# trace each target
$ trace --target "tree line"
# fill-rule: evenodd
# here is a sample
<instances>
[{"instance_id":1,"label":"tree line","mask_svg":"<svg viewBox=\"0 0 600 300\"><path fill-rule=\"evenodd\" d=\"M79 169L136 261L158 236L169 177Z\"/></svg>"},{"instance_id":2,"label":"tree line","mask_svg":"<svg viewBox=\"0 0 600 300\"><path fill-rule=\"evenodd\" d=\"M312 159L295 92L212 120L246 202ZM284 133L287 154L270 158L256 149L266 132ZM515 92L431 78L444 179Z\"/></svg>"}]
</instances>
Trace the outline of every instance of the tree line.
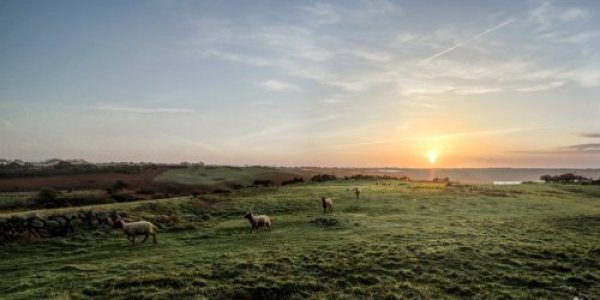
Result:
<instances>
[{"instance_id":1,"label":"tree line","mask_svg":"<svg viewBox=\"0 0 600 300\"><path fill-rule=\"evenodd\" d=\"M600 185L600 178L596 180L586 177L578 175L571 173L566 173L559 175L543 175L539 178L547 183L564 183L579 184L583 184Z\"/></svg>"}]
</instances>

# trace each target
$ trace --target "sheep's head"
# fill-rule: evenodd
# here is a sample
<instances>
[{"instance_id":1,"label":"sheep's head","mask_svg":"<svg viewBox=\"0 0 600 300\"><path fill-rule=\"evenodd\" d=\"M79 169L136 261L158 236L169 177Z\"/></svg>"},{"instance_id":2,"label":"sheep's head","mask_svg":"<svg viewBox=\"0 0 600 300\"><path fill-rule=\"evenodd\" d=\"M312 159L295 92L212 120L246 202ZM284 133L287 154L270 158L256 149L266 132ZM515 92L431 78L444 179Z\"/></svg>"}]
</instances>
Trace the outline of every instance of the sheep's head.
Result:
<instances>
[{"instance_id":1,"label":"sheep's head","mask_svg":"<svg viewBox=\"0 0 600 300\"><path fill-rule=\"evenodd\" d=\"M112 226L114 228L123 228L124 224L124 221L121 219L119 219L115 221Z\"/></svg>"},{"instance_id":2,"label":"sheep's head","mask_svg":"<svg viewBox=\"0 0 600 300\"><path fill-rule=\"evenodd\" d=\"M244 217L244 218L251 219L253 217L254 213L252 212L248 212Z\"/></svg>"}]
</instances>

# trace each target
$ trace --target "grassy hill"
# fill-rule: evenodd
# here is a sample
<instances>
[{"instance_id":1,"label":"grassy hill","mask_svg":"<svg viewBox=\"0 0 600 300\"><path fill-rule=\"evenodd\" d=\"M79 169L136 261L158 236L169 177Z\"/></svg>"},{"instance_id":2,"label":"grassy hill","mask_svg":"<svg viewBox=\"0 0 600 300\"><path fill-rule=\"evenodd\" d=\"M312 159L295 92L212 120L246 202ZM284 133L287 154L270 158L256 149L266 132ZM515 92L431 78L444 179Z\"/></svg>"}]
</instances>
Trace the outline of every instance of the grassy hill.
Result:
<instances>
[{"instance_id":1,"label":"grassy hill","mask_svg":"<svg viewBox=\"0 0 600 300\"><path fill-rule=\"evenodd\" d=\"M230 195L206 195L200 199L182 198L108 205L105 209L122 209L132 217L149 219L158 214L179 215L180 223L160 230L158 246L148 243L131 247L119 230L105 229L90 231L78 230L71 236L3 246L0 252L0 295L7 299L72 298L200 298L223 299L339 298L343 299L446 298L453 299L476 298L597 298L600 293L600 202L597 196L600 188L591 186L571 187L533 184L517 186L457 186L389 181L389 185L377 185L371 181L333 181L324 183L310 183L274 188L252 188L239 190ZM249 234L250 226L242 215L249 210L272 215L274 231ZM323 195L334 197L334 214L324 216L318 198ZM357 185L364 191L357 201L349 189Z\"/></svg>"},{"instance_id":2,"label":"grassy hill","mask_svg":"<svg viewBox=\"0 0 600 300\"><path fill-rule=\"evenodd\" d=\"M172 183L189 185L224 188L234 186L248 186L253 185L255 181L270 181L274 183L281 183L282 181L291 179L297 176L301 176L301 174L285 170L266 167L243 167L221 166L203 166L199 167L171 169L157 176L154 180L160 183Z\"/></svg>"}]
</instances>

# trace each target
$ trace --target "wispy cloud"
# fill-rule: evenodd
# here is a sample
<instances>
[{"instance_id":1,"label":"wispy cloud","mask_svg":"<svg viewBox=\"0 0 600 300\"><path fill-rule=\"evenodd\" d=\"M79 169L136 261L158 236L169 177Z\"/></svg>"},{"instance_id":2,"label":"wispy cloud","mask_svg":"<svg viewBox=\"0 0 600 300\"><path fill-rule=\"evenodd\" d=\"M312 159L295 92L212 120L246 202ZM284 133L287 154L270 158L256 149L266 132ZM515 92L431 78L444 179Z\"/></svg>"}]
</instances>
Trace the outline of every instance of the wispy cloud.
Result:
<instances>
[{"instance_id":1,"label":"wispy cloud","mask_svg":"<svg viewBox=\"0 0 600 300\"><path fill-rule=\"evenodd\" d=\"M492 130L486 130L463 132L453 133L440 135L399 138L383 140L371 141L360 142L351 144L352 145L364 145L387 144L402 142L413 141L449 140L469 137L486 136L491 136L508 134L520 132L534 131L539 130L555 128L557 127L521 127L519 128L498 129Z\"/></svg>"},{"instance_id":2,"label":"wispy cloud","mask_svg":"<svg viewBox=\"0 0 600 300\"><path fill-rule=\"evenodd\" d=\"M600 31L588 31L577 33L568 32L560 31L553 31L540 35L541 38L548 40L555 43L574 44L585 44L590 42L595 39L600 38Z\"/></svg>"},{"instance_id":3,"label":"wispy cloud","mask_svg":"<svg viewBox=\"0 0 600 300\"><path fill-rule=\"evenodd\" d=\"M534 26L538 32L553 30L565 23L580 22L585 22L589 18L590 14L587 10L577 7L559 7L553 4L554 1L543 1L542 3L528 12L527 21Z\"/></svg>"},{"instance_id":4,"label":"wispy cloud","mask_svg":"<svg viewBox=\"0 0 600 300\"><path fill-rule=\"evenodd\" d=\"M563 81L556 81L545 84L541 84L529 86L519 87L521 88L516 88L516 91L525 92L534 92L547 90L556 88L564 85L566 83Z\"/></svg>"},{"instance_id":5,"label":"wispy cloud","mask_svg":"<svg viewBox=\"0 0 600 300\"><path fill-rule=\"evenodd\" d=\"M188 113L194 113L195 111L191 109L183 108L168 108L164 107L152 108L142 107L124 106L116 104L98 104L92 109L103 111L117 112L136 113L148 114L153 113L167 113L171 114Z\"/></svg>"},{"instance_id":6,"label":"wispy cloud","mask_svg":"<svg viewBox=\"0 0 600 300\"><path fill-rule=\"evenodd\" d=\"M336 23L340 21L341 17L334 6L328 3L317 2L315 4L302 8L307 11L310 17L311 23L316 25L329 24Z\"/></svg>"},{"instance_id":7,"label":"wispy cloud","mask_svg":"<svg viewBox=\"0 0 600 300\"><path fill-rule=\"evenodd\" d=\"M473 41L478 39L499 29L516 21L514 17L507 20L490 28L465 40L459 42L454 45L427 58L423 60L423 63L426 63L436 58L446 54Z\"/></svg>"},{"instance_id":8,"label":"wispy cloud","mask_svg":"<svg viewBox=\"0 0 600 300\"><path fill-rule=\"evenodd\" d=\"M600 143L588 143L586 144L581 144L571 145L561 148L567 150L572 150L582 152L596 151L600 151Z\"/></svg>"},{"instance_id":9,"label":"wispy cloud","mask_svg":"<svg viewBox=\"0 0 600 300\"><path fill-rule=\"evenodd\" d=\"M336 94L323 100L324 103L332 104L336 104L342 102L342 98L341 94Z\"/></svg>"},{"instance_id":10,"label":"wispy cloud","mask_svg":"<svg viewBox=\"0 0 600 300\"><path fill-rule=\"evenodd\" d=\"M511 25L528 35L559 34L555 27L544 32L531 32L549 20L560 23L576 22L576 17L588 18L590 13L581 9L569 7L558 7L546 2L531 8L524 18L509 17L493 26L478 33L446 26L428 31L391 31L358 39L344 31L334 34L306 25L319 16L324 19L316 22L329 23L360 22L355 11L371 9L370 14L390 15L399 16L399 9L385 1L363 1L353 7L344 7L331 2L313 4L300 10L308 20L299 24L292 22L269 24L244 24L233 21L225 24L216 22L214 31L210 29L210 22L199 31L207 37L200 37L197 52L204 57L216 58L282 72L288 77L310 80L333 89L337 92L360 92L381 87L395 89L399 96L410 97L449 94L468 97L485 94L508 91L533 92L559 88L570 83L590 87L600 86L600 72L596 66L580 63L575 58L563 63L559 60L548 62L556 53L559 58L566 45L537 40L525 42L517 53L513 53L512 41L504 35L494 39L483 37ZM594 31L578 32L565 31L573 43L587 41L596 37ZM263 88L270 91L295 90L298 86L276 81L262 83ZM474 55L473 60L467 61L446 56L451 52L460 48ZM424 59L420 58L421 53L434 50L438 52ZM540 48L550 56L538 60ZM377 3L387 3L379 12L375 8Z\"/></svg>"},{"instance_id":11,"label":"wispy cloud","mask_svg":"<svg viewBox=\"0 0 600 300\"><path fill-rule=\"evenodd\" d=\"M1 118L0 119L0 123L7 127L11 129L16 129L16 126L15 126L9 121L5 119Z\"/></svg>"},{"instance_id":12,"label":"wispy cloud","mask_svg":"<svg viewBox=\"0 0 600 300\"><path fill-rule=\"evenodd\" d=\"M265 89L271 91L279 91L294 90L296 91L301 89L297 86L293 84L277 80L271 79L273 80L268 80L261 83L259 84Z\"/></svg>"},{"instance_id":13,"label":"wispy cloud","mask_svg":"<svg viewBox=\"0 0 600 300\"><path fill-rule=\"evenodd\" d=\"M578 144L561 147L556 148L552 149L530 150L525 150L509 151L509 153L524 154L539 154L543 155L556 154L593 154L600 153L600 143L591 143L587 144Z\"/></svg>"},{"instance_id":14,"label":"wispy cloud","mask_svg":"<svg viewBox=\"0 0 600 300\"><path fill-rule=\"evenodd\" d=\"M232 137L227 139L227 143L230 145L237 145L242 144L250 140L254 141L258 140L262 141L267 140L279 139L287 137L290 138L289 132L294 130L332 121L341 117L341 115L335 114L313 117L301 119L296 119L272 125L253 132Z\"/></svg>"},{"instance_id":15,"label":"wispy cloud","mask_svg":"<svg viewBox=\"0 0 600 300\"><path fill-rule=\"evenodd\" d=\"M404 104L411 106L421 107L429 109L436 109L440 108L440 104L427 101L423 100L409 100L404 102L406 103Z\"/></svg>"},{"instance_id":16,"label":"wispy cloud","mask_svg":"<svg viewBox=\"0 0 600 300\"><path fill-rule=\"evenodd\" d=\"M579 133L575 135L579 137L590 138L600 138L600 133Z\"/></svg>"}]
</instances>

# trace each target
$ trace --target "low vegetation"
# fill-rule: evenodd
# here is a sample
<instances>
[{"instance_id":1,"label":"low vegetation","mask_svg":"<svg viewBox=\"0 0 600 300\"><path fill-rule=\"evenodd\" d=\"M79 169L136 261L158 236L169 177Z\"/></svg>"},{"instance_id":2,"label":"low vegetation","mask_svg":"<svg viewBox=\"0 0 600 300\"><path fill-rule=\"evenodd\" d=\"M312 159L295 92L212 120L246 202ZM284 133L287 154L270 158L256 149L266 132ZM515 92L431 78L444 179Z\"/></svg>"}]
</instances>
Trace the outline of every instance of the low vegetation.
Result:
<instances>
[{"instance_id":1,"label":"low vegetation","mask_svg":"<svg viewBox=\"0 0 600 300\"><path fill-rule=\"evenodd\" d=\"M567 173L553 176L551 175L541 175L540 179L548 183L558 183L579 184L585 184L600 185L600 178L597 180L590 178L578 175L571 173Z\"/></svg>"},{"instance_id":2,"label":"low vegetation","mask_svg":"<svg viewBox=\"0 0 600 300\"><path fill-rule=\"evenodd\" d=\"M385 185L366 180L337 180L318 183L300 183L277 188L257 187L237 190L229 194L210 194L197 197L110 204L85 208L110 212L118 209L131 221L177 220L159 223L159 244L148 243L131 246L120 230L101 225L93 228L76 227L67 236L7 243L0 250L0 294L7 299L72 298L208 298L212 299L351 298L389 299L400 298L458 299L471 298L526 298L593 299L600 295L600 218L599 187L533 184L516 186L469 185L397 181L388 181ZM274 230L250 234L248 220L243 218L247 211L270 215ZM332 214L323 215L320 198L324 195L334 198L336 207ZM69 209L36 211L41 218L48 214L68 213ZM356 199L351 190L355 186L362 190L360 199Z\"/></svg>"}]
</instances>

